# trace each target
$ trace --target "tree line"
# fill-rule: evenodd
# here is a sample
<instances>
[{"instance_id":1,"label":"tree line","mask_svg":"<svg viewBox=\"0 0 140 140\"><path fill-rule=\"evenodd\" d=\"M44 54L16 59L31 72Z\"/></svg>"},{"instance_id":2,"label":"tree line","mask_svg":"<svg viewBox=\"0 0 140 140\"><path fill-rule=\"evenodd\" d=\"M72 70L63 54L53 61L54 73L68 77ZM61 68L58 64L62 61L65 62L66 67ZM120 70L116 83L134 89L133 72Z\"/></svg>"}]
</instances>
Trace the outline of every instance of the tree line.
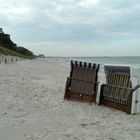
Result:
<instances>
[{"instance_id":1,"label":"tree line","mask_svg":"<svg viewBox=\"0 0 140 140\"><path fill-rule=\"evenodd\" d=\"M13 42L10 38L10 35L5 33L4 34L3 28L0 28L0 46L4 47L5 48L9 49L16 52L26 56L34 56L33 52L32 52L29 50L23 47L21 47L17 46L17 44Z\"/></svg>"}]
</instances>

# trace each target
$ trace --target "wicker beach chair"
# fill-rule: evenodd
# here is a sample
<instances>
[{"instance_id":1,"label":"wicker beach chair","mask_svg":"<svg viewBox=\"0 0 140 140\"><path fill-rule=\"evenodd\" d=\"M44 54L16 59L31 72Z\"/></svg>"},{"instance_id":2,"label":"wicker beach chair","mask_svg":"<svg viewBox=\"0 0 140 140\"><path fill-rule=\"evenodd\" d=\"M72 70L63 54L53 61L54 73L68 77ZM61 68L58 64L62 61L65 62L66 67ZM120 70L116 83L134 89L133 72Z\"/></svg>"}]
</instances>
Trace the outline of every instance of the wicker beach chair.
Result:
<instances>
[{"instance_id":1,"label":"wicker beach chair","mask_svg":"<svg viewBox=\"0 0 140 140\"><path fill-rule=\"evenodd\" d=\"M70 77L67 78L67 82L66 83L64 99L71 100L73 100L85 102L95 102L96 98L97 91L98 87L98 76L99 64L94 64L85 62L77 61L71 61L71 66Z\"/></svg>"},{"instance_id":2,"label":"wicker beach chair","mask_svg":"<svg viewBox=\"0 0 140 140\"><path fill-rule=\"evenodd\" d=\"M105 65L104 68L105 73L106 77L106 84L101 85L100 99L99 103L101 106L101 104L106 106L120 110L129 113L127 114L131 114L132 104L132 99L133 93L139 86L134 87L136 88L132 88L131 76L130 67L120 66L109 66Z\"/></svg>"}]
</instances>

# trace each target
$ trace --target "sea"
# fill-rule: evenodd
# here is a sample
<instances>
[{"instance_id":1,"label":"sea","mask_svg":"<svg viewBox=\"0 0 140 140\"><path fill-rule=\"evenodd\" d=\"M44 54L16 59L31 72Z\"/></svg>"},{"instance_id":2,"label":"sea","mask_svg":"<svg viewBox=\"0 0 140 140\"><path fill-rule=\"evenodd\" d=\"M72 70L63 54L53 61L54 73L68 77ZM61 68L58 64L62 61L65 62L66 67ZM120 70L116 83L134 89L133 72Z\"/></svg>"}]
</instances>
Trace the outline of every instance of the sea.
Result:
<instances>
[{"instance_id":1,"label":"sea","mask_svg":"<svg viewBox=\"0 0 140 140\"><path fill-rule=\"evenodd\" d=\"M113 64L122 65L127 65L133 68L138 69L140 70L140 56L128 56L130 57L126 56L128 57L124 56L126 57L75 57L70 59L73 59L83 61L88 61L93 63L106 64L111 64L115 65Z\"/></svg>"}]
</instances>

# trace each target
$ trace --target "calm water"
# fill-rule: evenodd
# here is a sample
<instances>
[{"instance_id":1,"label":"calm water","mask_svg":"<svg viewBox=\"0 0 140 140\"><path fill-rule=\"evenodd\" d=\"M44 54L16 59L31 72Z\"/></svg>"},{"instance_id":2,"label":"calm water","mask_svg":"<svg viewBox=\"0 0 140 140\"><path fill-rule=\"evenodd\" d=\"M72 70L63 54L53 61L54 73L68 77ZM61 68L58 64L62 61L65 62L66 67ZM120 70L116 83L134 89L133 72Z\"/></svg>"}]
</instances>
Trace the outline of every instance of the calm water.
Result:
<instances>
[{"instance_id":1,"label":"calm water","mask_svg":"<svg viewBox=\"0 0 140 140\"><path fill-rule=\"evenodd\" d=\"M81 57L77 58L73 58L76 59L77 59L80 60L78 59L85 61L89 61L94 63L107 64L120 64L129 65L133 67L133 68L140 69L140 56L138 57L83 57L79 58Z\"/></svg>"}]
</instances>

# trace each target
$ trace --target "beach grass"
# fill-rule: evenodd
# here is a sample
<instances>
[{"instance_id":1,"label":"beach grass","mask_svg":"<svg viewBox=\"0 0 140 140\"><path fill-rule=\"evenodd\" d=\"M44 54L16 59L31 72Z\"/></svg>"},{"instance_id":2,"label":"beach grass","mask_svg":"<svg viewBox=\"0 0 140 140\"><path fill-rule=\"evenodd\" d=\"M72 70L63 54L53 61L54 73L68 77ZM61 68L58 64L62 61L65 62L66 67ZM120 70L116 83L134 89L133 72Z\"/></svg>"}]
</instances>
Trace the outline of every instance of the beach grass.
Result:
<instances>
[{"instance_id":1,"label":"beach grass","mask_svg":"<svg viewBox=\"0 0 140 140\"><path fill-rule=\"evenodd\" d=\"M12 50L5 48L1 46L0 47L0 53L6 55L15 56L24 58L31 59L35 58L35 56L30 56L21 54Z\"/></svg>"}]
</instances>

